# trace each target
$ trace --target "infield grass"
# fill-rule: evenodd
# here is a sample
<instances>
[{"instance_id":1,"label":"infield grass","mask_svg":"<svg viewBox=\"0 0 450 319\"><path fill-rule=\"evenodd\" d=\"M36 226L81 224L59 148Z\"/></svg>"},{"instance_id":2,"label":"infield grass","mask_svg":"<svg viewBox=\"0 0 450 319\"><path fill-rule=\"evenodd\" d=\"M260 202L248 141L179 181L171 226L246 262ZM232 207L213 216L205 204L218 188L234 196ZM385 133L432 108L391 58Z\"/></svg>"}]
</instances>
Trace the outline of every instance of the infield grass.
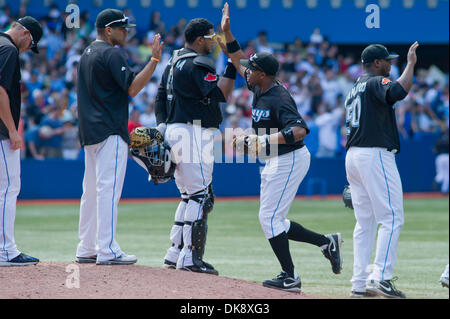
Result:
<instances>
[{"instance_id":1,"label":"infield grass","mask_svg":"<svg viewBox=\"0 0 450 319\"><path fill-rule=\"evenodd\" d=\"M449 201L447 197L432 199L408 199L404 201L405 213L405 223L400 238L398 255L394 275L399 277L396 286L406 294L408 298L449 299L449 290L440 286L439 278L449 260ZM222 201L218 200L209 218L208 240L204 259L215 266L222 276L258 282L272 278L279 273L280 267L260 227L258 219L259 201ZM355 222L353 211L345 208L340 200L308 200L302 199L294 201L288 217L309 229L323 234L341 232L344 240L343 249L343 272L339 276L332 273L329 261L324 258L319 248L305 243L290 242L291 251L296 269L302 280L302 289L303 293L334 298L348 298L350 292L353 260L352 245L352 234ZM16 243L21 251L37 257L42 261L70 262L74 261L78 237L79 205L18 205L15 230ZM174 213L178 203L174 202L153 202L136 204L124 203L120 204L116 239L125 253L138 255L138 264L157 267L161 267L166 250L170 245L169 234L173 221Z\"/></svg>"}]
</instances>

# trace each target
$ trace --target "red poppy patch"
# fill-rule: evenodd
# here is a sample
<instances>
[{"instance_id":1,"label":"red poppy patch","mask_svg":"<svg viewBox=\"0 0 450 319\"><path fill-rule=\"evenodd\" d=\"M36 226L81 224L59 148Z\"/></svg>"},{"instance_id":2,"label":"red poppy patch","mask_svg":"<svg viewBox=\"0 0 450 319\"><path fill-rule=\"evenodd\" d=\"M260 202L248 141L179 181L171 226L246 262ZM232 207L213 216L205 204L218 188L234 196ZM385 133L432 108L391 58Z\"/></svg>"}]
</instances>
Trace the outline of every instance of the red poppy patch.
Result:
<instances>
[{"instance_id":1,"label":"red poppy patch","mask_svg":"<svg viewBox=\"0 0 450 319\"><path fill-rule=\"evenodd\" d=\"M387 78L383 78L381 83L383 84L381 85L386 85L387 83L391 82L391 80Z\"/></svg>"},{"instance_id":2,"label":"red poppy patch","mask_svg":"<svg viewBox=\"0 0 450 319\"><path fill-rule=\"evenodd\" d=\"M218 79L217 75L211 74L213 73L208 73L205 77L204 79L209 82L212 82L217 81L217 77Z\"/></svg>"}]
</instances>

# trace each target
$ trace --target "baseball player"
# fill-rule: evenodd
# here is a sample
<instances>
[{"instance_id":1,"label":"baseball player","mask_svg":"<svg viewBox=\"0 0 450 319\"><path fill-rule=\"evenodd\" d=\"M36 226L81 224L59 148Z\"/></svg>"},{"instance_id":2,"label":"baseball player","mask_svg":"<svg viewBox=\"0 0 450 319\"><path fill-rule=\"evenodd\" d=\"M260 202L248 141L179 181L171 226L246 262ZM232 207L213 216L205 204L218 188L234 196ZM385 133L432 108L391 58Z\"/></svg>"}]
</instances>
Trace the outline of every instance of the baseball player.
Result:
<instances>
[{"instance_id":1,"label":"baseball player","mask_svg":"<svg viewBox=\"0 0 450 319\"><path fill-rule=\"evenodd\" d=\"M77 248L76 261L80 263L96 263L100 265L132 264L137 261L136 256L124 254L115 239L117 220L117 210L124 180L128 155L129 136L128 131L128 97L133 97L148 83L160 59L163 45L160 41L160 35L155 36L152 46L152 58L140 73L136 74L130 70L126 57L117 46L124 46L128 28L135 27L121 11L113 9L105 9L97 16L96 25L98 36L85 50L80 60L77 91L78 97L79 131L80 142L85 152L85 169L80 209L79 234L80 242Z\"/></svg>"},{"instance_id":2,"label":"baseball player","mask_svg":"<svg viewBox=\"0 0 450 319\"><path fill-rule=\"evenodd\" d=\"M393 286L393 272L397 254L398 240L404 221L402 186L395 160L395 154L399 154L400 146L395 114L395 103L405 98L412 85L414 69L417 60L416 51L419 43L415 42L410 48L407 57L407 66L399 79L394 82L388 78L391 66L391 60L399 57L389 53L385 46L377 44L370 45L363 50L361 57L364 69L364 74L356 82L345 101L347 134L346 175L350 185L352 202L356 219L356 224L353 235L354 243L354 259L351 297L362 297L368 294L375 294L391 298L405 298L404 294ZM371 273L368 268L377 232L377 224L382 224L378 231L375 260Z\"/></svg>"},{"instance_id":3,"label":"baseball player","mask_svg":"<svg viewBox=\"0 0 450 319\"><path fill-rule=\"evenodd\" d=\"M214 198L211 185L214 161L213 150L213 136L222 121L222 116L219 103L225 101L233 89L236 71L232 63L228 63L222 78L216 74L214 61L206 56L212 52L216 42L213 25L207 19L197 18L189 22L184 31L186 42L185 47L175 51L163 75L156 99L156 114L158 126L165 134L165 139L171 148L174 161L177 165L174 175L176 184L181 194L181 199L175 214L175 221L170 233L171 246L164 257L164 267L217 275L218 271L202 259L205 250L207 227L207 215L212 209Z\"/></svg>"},{"instance_id":4,"label":"baseball player","mask_svg":"<svg viewBox=\"0 0 450 319\"><path fill-rule=\"evenodd\" d=\"M342 241L340 233L325 235L316 233L293 221L287 220L287 215L298 189L310 166L310 154L302 139L310 132L299 112L293 99L284 87L276 78L279 65L275 57L267 53L256 53L247 60L240 60L243 54L230 30L229 6L225 4L223 11L222 26L226 39L226 50L240 74L247 80L248 87L254 94L252 106L252 127L258 134L239 137L235 139L233 145L239 153L246 152L267 159L266 164L261 174L261 185L259 218L262 229L272 248L282 268L280 275L273 279L264 281L263 286L294 292L301 292L301 280L294 267L289 248L289 240L309 243L320 247L325 257L330 260L333 273L340 274L342 267L341 245Z\"/></svg>"},{"instance_id":5,"label":"baseball player","mask_svg":"<svg viewBox=\"0 0 450 319\"><path fill-rule=\"evenodd\" d=\"M17 130L20 118L21 108L21 78L19 54L31 49L35 53L39 53L37 45L42 36L43 32L41 25L32 17L26 16L13 23L6 33L0 33L0 266L17 266L37 264L40 260L20 252L16 246L14 238L14 227L17 197L20 191L20 148L22 144L22 139Z\"/></svg>"}]
</instances>

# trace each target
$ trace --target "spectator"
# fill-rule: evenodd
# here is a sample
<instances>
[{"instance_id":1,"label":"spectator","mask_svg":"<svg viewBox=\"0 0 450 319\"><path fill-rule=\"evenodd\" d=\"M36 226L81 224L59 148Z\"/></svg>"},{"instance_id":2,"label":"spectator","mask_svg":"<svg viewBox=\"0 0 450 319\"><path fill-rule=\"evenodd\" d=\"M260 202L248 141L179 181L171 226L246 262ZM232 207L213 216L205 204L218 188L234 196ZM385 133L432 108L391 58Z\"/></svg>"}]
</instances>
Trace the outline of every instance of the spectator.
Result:
<instances>
[{"instance_id":1,"label":"spectator","mask_svg":"<svg viewBox=\"0 0 450 319\"><path fill-rule=\"evenodd\" d=\"M28 129L24 135L25 139L26 147L26 158L32 158L38 160L44 160L45 158L42 152L42 146L44 142L42 138L39 133L40 129L40 127L36 125Z\"/></svg>"},{"instance_id":2,"label":"spectator","mask_svg":"<svg viewBox=\"0 0 450 319\"><path fill-rule=\"evenodd\" d=\"M152 103L148 103L145 108L145 112L144 113L140 115L138 123L139 122L142 126L149 127L155 127L157 126L155 113L154 112L154 100Z\"/></svg>"},{"instance_id":3,"label":"spectator","mask_svg":"<svg viewBox=\"0 0 450 319\"><path fill-rule=\"evenodd\" d=\"M45 158L62 158L62 136L64 133L63 124L60 118L61 110L57 107L52 107L50 110L48 115L43 118L40 125L41 127L40 131L41 137L46 138L42 146L42 153Z\"/></svg>"},{"instance_id":4,"label":"spectator","mask_svg":"<svg viewBox=\"0 0 450 319\"><path fill-rule=\"evenodd\" d=\"M316 27L310 37L310 42L316 46L318 47L323 41L324 39L320 31L320 28Z\"/></svg>"},{"instance_id":5,"label":"spectator","mask_svg":"<svg viewBox=\"0 0 450 319\"><path fill-rule=\"evenodd\" d=\"M266 52L268 53L273 54L274 52L273 48L270 46L267 40L267 31L260 31L257 36L256 40L255 41L256 51L259 52Z\"/></svg>"},{"instance_id":6,"label":"spectator","mask_svg":"<svg viewBox=\"0 0 450 319\"><path fill-rule=\"evenodd\" d=\"M336 105L337 96L341 93L341 89L336 77L335 71L331 69L330 68L327 72L326 70L325 78L321 80L320 84L322 89L323 89L323 100L328 104L330 108L334 108Z\"/></svg>"},{"instance_id":7,"label":"spectator","mask_svg":"<svg viewBox=\"0 0 450 319\"><path fill-rule=\"evenodd\" d=\"M165 25L163 21L161 19L161 14L160 12L155 10L155 11L152 12L150 20L149 30L154 32L155 33L160 33L162 36L164 33L165 29ZM149 38L153 38L153 35L152 37Z\"/></svg>"},{"instance_id":8,"label":"spectator","mask_svg":"<svg viewBox=\"0 0 450 319\"><path fill-rule=\"evenodd\" d=\"M62 147L62 155L63 159L72 160L77 159L80 151L80 145L78 135L78 129L75 125L75 120L68 111L62 120L63 124L63 132L61 145Z\"/></svg>"},{"instance_id":9,"label":"spectator","mask_svg":"<svg viewBox=\"0 0 450 319\"><path fill-rule=\"evenodd\" d=\"M329 110L329 107L326 101L323 101L318 108L318 116L316 117L314 122L319 129L319 148L316 157L334 157L338 143L337 137L337 131L342 118L343 113L344 109L341 107L337 107L332 110Z\"/></svg>"},{"instance_id":10,"label":"spectator","mask_svg":"<svg viewBox=\"0 0 450 319\"><path fill-rule=\"evenodd\" d=\"M140 122L139 123L140 114L139 110L135 108L135 109L132 110L129 117L128 128L128 132L131 133L131 131L137 127L138 127L142 126Z\"/></svg>"}]
</instances>

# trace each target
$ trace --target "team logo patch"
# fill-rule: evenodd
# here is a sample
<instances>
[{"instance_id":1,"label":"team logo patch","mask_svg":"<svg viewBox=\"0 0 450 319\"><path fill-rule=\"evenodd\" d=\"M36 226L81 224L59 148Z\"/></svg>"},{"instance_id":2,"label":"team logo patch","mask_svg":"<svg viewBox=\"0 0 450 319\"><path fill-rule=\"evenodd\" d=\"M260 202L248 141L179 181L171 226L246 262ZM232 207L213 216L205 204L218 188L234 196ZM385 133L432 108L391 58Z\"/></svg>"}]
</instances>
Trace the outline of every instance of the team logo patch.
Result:
<instances>
[{"instance_id":1,"label":"team logo patch","mask_svg":"<svg viewBox=\"0 0 450 319\"><path fill-rule=\"evenodd\" d=\"M252 118L254 122L258 122L261 120L270 120L270 110L258 109L253 109L252 112Z\"/></svg>"},{"instance_id":2,"label":"team logo patch","mask_svg":"<svg viewBox=\"0 0 450 319\"><path fill-rule=\"evenodd\" d=\"M207 82L212 82L217 81L218 78L217 75L211 74L213 73L209 73L205 76L204 80L209 81Z\"/></svg>"},{"instance_id":3,"label":"team logo patch","mask_svg":"<svg viewBox=\"0 0 450 319\"><path fill-rule=\"evenodd\" d=\"M387 83L391 82L391 80L387 78L383 78L381 83L382 85L386 85Z\"/></svg>"}]
</instances>

